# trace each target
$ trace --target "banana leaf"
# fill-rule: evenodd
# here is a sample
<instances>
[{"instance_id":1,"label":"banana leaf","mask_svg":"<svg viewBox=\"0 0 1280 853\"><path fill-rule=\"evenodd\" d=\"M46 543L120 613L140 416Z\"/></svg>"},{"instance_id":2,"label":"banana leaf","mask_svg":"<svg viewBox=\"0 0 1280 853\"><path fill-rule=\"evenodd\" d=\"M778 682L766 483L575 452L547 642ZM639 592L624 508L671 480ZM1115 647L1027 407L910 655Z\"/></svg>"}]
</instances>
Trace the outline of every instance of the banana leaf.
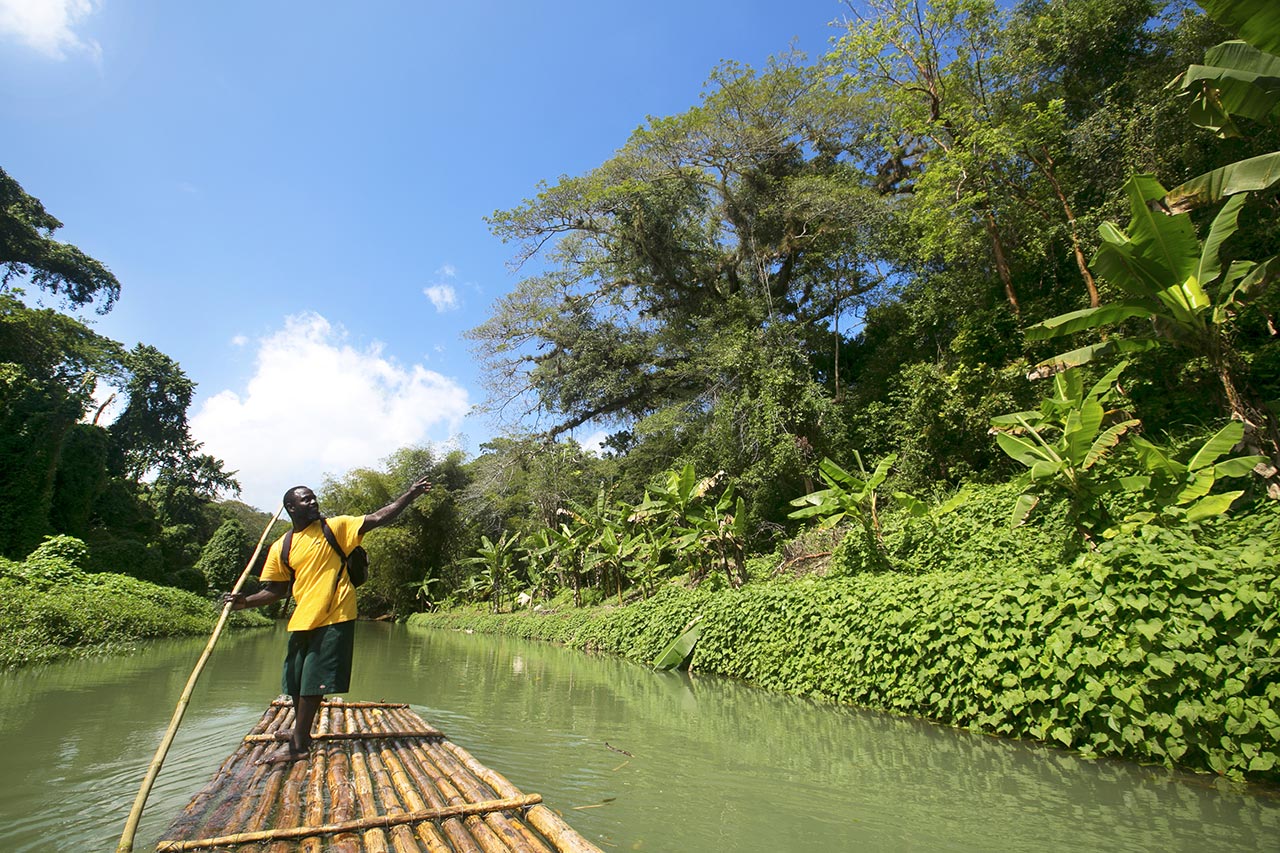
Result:
<instances>
[{"instance_id":1,"label":"banana leaf","mask_svg":"<svg viewBox=\"0 0 1280 853\"><path fill-rule=\"evenodd\" d=\"M1119 322L1132 317L1145 316L1151 314L1150 305L1134 302L1118 302L1065 313L1035 324L1026 329L1025 334L1027 340L1044 340Z\"/></svg>"},{"instance_id":2,"label":"banana leaf","mask_svg":"<svg viewBox=\"0 0 1280 853\"><path fill-rule=\"evenodd\" d=\"M1223 514L1229 509L1231 504L1245 492L1235 491L1206 497L1187 509L1186 520L1190 523Z\"/></svg>"},{"instance_id":3,"label":"banana leaf","mask_svg":"<svg viewBox=\"0 0 1280 853\"><path fill-rule=\"evenodd\" d=\"M1153 208L1150 202L1162 199L1168 192L1151 174L1139 174L1131 177L1124 186L1130 201L1131 218L1127 230L1133 246L1142 257L1153 261L1173 274L1156 287L1162 291L1172 282L1183 282L1193 274L1200 255L1200 244L1189 216L1170 216Z\"/></svg>"},{"instance_id":4,"label":"banana leaf","mask_svg":"<svg viewBox=\"0 0 1280 853\"><path fill-rule=\"evenodd\" d=\"M1043 360L1036 365L1037 369L1028 378L1039 378L1050 370L1061 371L1089 363L1095 359L1115 354L1141 352L1159 347L1159 341L1152 338L1137 337L1113 338L1107 341L1092 344Z\"/></svg>"},{"instance_id":5,"label":"banana leaf","mask_svg":"<svg viewBox=\"0 0 1280 853\"><path fill-rule=\"evenodd\" d=\"M1247 42L1266 52L1280 55L1280 5L1273 0L1197 0L1198 4L1205 10L1212 19Z\"/></svg>"},{"instance_id":6,"label":"banana leaf","mask_svg":"<svg viewBox=\"0 0 1280 853\"><path fill-rule=\"evenodd\" d=\"M1265 120L1280 102L1280 57L1263 52L1243 41L1233 40L1217 45L1206 52L1204 64L1193 64L1176 82L1193 99L1190 117L1196 125L1210 129L1225 138L1239 135L1232 116L1242 116L1257 121Z\"/></svg>"},{"instance_id":7,"label":"banana leaf","mask_svg":"<svg viewBox=\"0 0 1280 853\"><path fill-rule=\"evenodd\" d=\"M1183 213L1239 193L1269 189L1280 181L1280 152L1273 152L1233 163L1191 179L1169 191L1163 199L1163 206L1173 214Z\"/></svg>"},{"instance_id":8,"label":"banana leaf","mask_svg":"<svg viewBox=\"0 0 1280 853\"><path fill-rule=\"evenodd\" d=\"M1189 462L1187 467L1191 471L1197 471L1210 466L1239 442L1243 436L1243 425L1238 421L1232 421L1220 430L1202 445Z\"/></svg>"},{"instance_id":9,"label":"banana leaf","mask_svg":"<svg viewBox=\"0 0 1280 853\"><path fill-rule=\"evenodd\" d=\"M1141 423L1138 419L1130 419L1114 425L1102 433L1092 444L1084 458L1082 468L1087 469L1091 467L1111 449L1117 445L1121 436L1131 428Z\"/></svg>"},{"instance_id":10,"label":"banana leaf","mask_svg":"<svg viewBox=\"0 0 1280 853\"><path fill-rule=\"evenodd\" d=\"M653 667L660 670L667 670L679 668L687 668L688 662L701 632L700 617L697 617L687 626L684 631L663 650L654 660Z\"/></svg>"}]
</instances>

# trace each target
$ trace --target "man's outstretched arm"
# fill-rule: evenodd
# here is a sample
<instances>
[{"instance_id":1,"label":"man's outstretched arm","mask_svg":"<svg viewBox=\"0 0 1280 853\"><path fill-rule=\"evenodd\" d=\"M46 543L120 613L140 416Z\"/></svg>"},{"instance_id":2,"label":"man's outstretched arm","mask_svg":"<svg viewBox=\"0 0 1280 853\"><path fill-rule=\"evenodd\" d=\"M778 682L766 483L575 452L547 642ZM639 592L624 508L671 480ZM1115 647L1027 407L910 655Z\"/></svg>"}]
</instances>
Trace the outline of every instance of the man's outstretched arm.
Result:
<instances>
[{"instance_id":1,"label":"man's outstretched arm","mask_svg":"<svg viewBox=\"0 0 1280 853\"><path fill-rule=\"evenodd\" d=\"M413 483L409 490L384 507L365 516L358 533L362 536L375 529L389 523L399 516L404 509L416 499L431 489L431 483L427 477L423 477Z\"/></svg>"}]
</instances>

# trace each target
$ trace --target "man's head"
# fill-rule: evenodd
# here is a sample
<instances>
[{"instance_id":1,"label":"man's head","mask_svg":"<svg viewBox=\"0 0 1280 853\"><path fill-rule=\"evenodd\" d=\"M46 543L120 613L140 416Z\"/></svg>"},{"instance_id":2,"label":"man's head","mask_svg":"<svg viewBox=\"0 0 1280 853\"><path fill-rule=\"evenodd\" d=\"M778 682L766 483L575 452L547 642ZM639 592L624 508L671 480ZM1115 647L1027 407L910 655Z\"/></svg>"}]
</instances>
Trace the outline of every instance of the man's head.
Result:
<instances>
[{"instance_id":1,"label":"man's head","mask_svg":"<svg viewBox=\"0 0 1280 853\"><path fill-rule=\"evenodd\" d=\"M321 517L317 499L311 488L304 486L295 486L286 491L283 498L283 504L291 519L295 522L312 523Z\"/></svg>"}]
</instances>

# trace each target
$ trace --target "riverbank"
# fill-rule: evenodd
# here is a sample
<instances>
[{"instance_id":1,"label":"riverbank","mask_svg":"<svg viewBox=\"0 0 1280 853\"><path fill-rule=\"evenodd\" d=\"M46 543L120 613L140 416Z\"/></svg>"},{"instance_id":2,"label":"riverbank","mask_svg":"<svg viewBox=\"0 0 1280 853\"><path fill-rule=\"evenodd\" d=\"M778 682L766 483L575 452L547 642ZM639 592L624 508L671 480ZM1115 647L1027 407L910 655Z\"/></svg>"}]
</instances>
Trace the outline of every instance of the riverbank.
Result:
<instances>
[{"instance_id":1,"label":"riverbank","mask_svg":"<svg viewBox=\"0 0 1280 853\"><path fill-rule=\"evenodd\" d=\"M151 584L122 574L85 572L80 568L88 554L80 540L60 536L49 539L22 562L0 561L0 670L76 657L132 651L140 640L210 634L221 612L217 604L188 591ZM237 612L228 620L229 627L268 627L272 621L256 612Z\"/></svg>"},{"instance_id":2,"label":"riverbank","mask_svg":"<svg viewBox=\"0 0 1280 853\"><path fill-rule=\"evenodd\" d=\"M956 568L916 575L889 573L779 581L714 592L667 586L649 599L624 606L494 614L466 610L414 615L409 624L507 634L615 654L646 665L697 616L703 629L691 660L691 669L735 678L767 689L909 715L1000 736L1041 741L1089 755L1122 758L1274 784L1280 782L1280 617L1280 573L1273 557L1280 549L1278 515L1269 511L1210 543L1188 533L1154 527L1105 543L1056 571L1022 566Z\"/></svg>"}]
</instances>

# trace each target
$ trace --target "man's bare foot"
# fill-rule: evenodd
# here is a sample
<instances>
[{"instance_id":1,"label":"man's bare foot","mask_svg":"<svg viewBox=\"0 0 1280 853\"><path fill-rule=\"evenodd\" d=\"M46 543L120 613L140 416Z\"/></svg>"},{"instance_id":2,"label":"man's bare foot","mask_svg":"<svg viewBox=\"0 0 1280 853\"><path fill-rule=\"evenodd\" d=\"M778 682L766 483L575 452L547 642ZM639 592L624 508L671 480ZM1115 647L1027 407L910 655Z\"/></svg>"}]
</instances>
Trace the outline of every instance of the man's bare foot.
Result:
<instances>
[{"instance_id":1,"label":"man's bare foot","mask_svg":"<svg viewBox=\"0 0 1280 853\"><path fill-rule=\"evenodd\" d=\"M297 751L291 742L281 747L272 753L260 759L255 763L259 765L285 764L308 759L309 757L309 751Z\"/></svg>"}]
</instances>

